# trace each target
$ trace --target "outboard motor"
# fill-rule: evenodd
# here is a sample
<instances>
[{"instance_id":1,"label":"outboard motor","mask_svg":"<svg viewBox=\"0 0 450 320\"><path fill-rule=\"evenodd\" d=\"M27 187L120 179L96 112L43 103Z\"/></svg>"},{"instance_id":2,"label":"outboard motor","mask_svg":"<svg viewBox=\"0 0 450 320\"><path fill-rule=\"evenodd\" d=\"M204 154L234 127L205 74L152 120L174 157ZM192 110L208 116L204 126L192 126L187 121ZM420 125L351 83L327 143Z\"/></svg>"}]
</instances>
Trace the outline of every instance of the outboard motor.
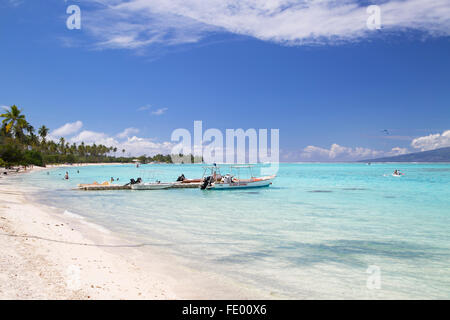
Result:
<instances>
[{"instance_id":1,"label":"outboard motor","mask_svg":"<svg viewBox=\"0 0 450 320\"><path fill-rule=\"evenodd\" d=\"M213 176L209 176L205 178L203 182L203 183L200 188L202 189L200 190L202 190L206 189L208 185L211 185L212 177Z\"/></svg>"},{"instance_id":2,"label":"outboard motor","mask_svg":"<svg viewBox=\"0 0 450 320\"><path fill-rule=\"evenodd\" d=\"M138 177L136 181L134 178L131 178L129 183L125 184L127 185L131 185L138 184L142 182L142 180L139 176L139 179Z\"/></svg>"}]
</instances>

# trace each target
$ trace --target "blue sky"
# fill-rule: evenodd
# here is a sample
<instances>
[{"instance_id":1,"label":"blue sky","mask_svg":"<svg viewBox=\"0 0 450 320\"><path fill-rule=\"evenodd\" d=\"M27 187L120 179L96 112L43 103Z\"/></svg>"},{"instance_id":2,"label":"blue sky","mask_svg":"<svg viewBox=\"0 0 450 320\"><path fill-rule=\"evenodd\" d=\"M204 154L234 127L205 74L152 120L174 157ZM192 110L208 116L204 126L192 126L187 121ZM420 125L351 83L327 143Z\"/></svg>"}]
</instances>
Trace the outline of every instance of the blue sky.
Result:
<instances>
[{"instance_id":1,"label":"blue sky","mask_svg":"<svg viewBox=\"0 0 450 320\"><path fill-rule=\"evenodd\" d=\"M177 128L193 129L193 120L202 120L205 128L275 128L280 129L281 161L320 160L349 160L423 150L450 145L450 10L448 1L388 1L360 2L349 0L346 5L326 5L297 1L268 1L264 4L245 0L236 5L235 1L211 1L208 5L201 1L92 0L74 1L54 0L42 2L22 0L0 0L0 106L16 105L21 107L35 127L45 124L52 129L55 136L63 135L70 141L109 143L123 147L133 154L169 151L171 132ZM366 6L378 3L381 7L382 29L368 30ZM81 8L81 30L68 30L66 8L73 3Z\"/></svg>"}]
</instances>

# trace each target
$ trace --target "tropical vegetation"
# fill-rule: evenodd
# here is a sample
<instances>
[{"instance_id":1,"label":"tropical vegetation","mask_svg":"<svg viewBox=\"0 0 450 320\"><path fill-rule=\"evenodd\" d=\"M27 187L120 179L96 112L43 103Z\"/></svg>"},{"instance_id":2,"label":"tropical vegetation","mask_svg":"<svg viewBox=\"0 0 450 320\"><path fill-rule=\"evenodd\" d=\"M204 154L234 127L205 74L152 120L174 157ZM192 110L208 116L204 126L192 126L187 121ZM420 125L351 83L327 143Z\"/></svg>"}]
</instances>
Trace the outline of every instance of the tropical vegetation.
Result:
<instances>
[{"instance_id":1,"label":"tropical vegetation","mask_svg":"<svg viewBox=\"0 0 450 320\"><path fill-rule=\"evenodd\" d=\"M0 167L9 167L17 165L27 166L32 165L44 166L47 164L80 163L119 162L131 162L136 158L125 155L126 150L122 148L120 157L115 156L118 150L117 147L98 144L89 145L82 142L80 144L70 143L62 137L55 141L54 137L49 137L50 129L43 125L37 130L37 135L35 128L27 121L26 117L16 105L14 105L4 110L0 117L1 121L0 134ZM152 157L148 157L144 155L138 158L141 163L156 162L172 163L170 155L158 154Z\"/></svg>"}]
</instances>

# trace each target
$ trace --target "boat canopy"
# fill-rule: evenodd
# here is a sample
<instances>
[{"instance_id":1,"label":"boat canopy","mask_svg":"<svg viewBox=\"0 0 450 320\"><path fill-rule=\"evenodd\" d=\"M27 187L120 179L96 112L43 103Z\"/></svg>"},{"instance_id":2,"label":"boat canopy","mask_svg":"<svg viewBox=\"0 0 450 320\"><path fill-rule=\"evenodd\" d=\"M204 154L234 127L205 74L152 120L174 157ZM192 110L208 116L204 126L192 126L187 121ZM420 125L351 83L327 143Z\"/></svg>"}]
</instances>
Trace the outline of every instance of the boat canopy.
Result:
<instances>
[{"instance_id":1,"label":"boat canopy","mask_svg":"<svg viewBox=\"0 0 450 320\"><path fill-rule=\"evenodd\" d=\"M234 169L237 173L237 177L240 178L240 169L248 169L252 178L254 177L252 167L253 169L254 165L248 164L244 164L228 165L224 164L221 166L230 168L230 175L233 175L233 171ZM215 173L221 175L220 171L220 167L215 164L213 165L207 166L203 166L204 172L203 176L204 178L206 174L208 171L212 175Z\"/></svg>"}]
</instances>

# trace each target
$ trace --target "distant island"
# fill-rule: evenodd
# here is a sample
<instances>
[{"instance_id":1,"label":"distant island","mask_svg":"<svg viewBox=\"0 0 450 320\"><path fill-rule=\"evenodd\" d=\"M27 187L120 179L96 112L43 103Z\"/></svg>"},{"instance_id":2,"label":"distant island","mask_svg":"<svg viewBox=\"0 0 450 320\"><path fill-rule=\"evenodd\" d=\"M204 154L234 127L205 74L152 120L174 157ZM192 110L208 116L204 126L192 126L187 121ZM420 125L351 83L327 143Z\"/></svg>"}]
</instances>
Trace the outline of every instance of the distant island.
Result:
<instances>
[{"instance_id":1,"label":"distant island","mask_svg":"<svg viewBox=\"0 0 450 320\"><path fill-rule=\"evenodd\" d=\"M407 154L389 157L378 158L376 159L362 160L358 162L450 162L450 147L441 148L427 151L426 151Z\"/></svg>"}]
</instances>

